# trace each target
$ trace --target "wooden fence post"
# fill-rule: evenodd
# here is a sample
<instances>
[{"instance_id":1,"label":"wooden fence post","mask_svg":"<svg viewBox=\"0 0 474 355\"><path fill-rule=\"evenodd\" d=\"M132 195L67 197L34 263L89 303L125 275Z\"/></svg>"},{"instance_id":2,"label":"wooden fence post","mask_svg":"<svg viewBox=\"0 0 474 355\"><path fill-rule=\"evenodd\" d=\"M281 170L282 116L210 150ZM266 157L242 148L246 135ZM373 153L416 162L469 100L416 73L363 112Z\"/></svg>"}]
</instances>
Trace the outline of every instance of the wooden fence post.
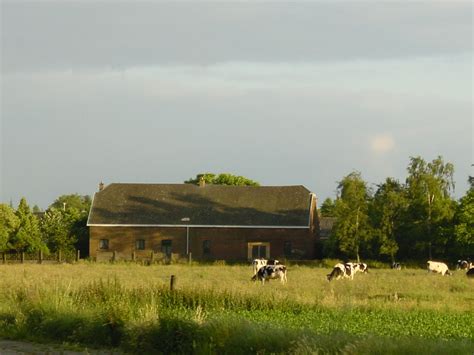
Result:
<instances>
[{"instance_id":1,"label":"wooden fence post","mask_svg":"<svg viewBox=\"0 0 474 355\"><path fill-rule=\"evenodd\" d=\"M58 263L61 263L62 261L62 254L61 250L58 250L57 257Z\"/></svg>"},{"instance_id":2,"label":"wooden fence post","mask_svg":"<svg viewBox=\"0 0 474 355\"><path fill-rule=\"evenodd\" d=\"M193 253L189 252L188 257L188 263L191 264L192 262L192 254Z\"/></svg>"},{"instance_id":3,"label":"wooden fence post","mask_svg":"<svg viewBox=\"0 0 474 355\"><path fill-rule=\"evenodd\" d=\"M80 252L79 248L76 252L76 262L79 262L80 258Z\"/></svg>"},{"instance_id":4,"label":"wooden fence post","mask_svg":"<svg viewBox=\"0 0 474 355\"><path fill-rule=\"evenodd\" d=\"M38 263L41 264L42 264L43 260L43 252L41 249L38 253Z\"/></svg>"},{"instance_id":5,"label":"wooden fence post","mask_svg":"<svg viewBox=\"0 0 474 355\"><path fill-rule=\"evenodd\" d=\"M6 252L3 252L2 255L3 264L6 264L7 262L7 256Z\"/></svg>"},{"instance_id":6,"label":"wooden fence post","mask_svg":"<svg viewBox=\"0 0 474 355\"><path fill-rule=\"evenodd\" d=\"M21 252L21 257L20 255L21 259L21 262L23 265L25 258L24 252Z\"/></svg>"},{"instance_id":7,"label":"wooden fence post","mask_svg":"<svg viewBox=\"0 0 474 355\"><path fill-rule=\"evenodd\" d=\"M115 249L113 252L112 260L114 263L117 259L117 255Z\"/></svg>"},{"instance_id":8,"label":"wooden fence post","mask_svg":"<svg viewBox=\"0 0 474 355\"><path fill-rule=\"evenodd\" d=\"M132 261L135 262L136 260L136 253L134 250L132 253Z\"/></svg>"},{"instance_id":9,"label":"wooden fence post","mask_svg":"<svg viewBox=\"0 0 474 355\"><path fill-rule=\"evenodd\" d=\"M153 264L154 262L154 253L155 252L151 251L150 260L150 264Z\"/></svg>"},{"instance_id":10,"label":"wooden fence post","mask_svg":"<svg viewBox=\"0 0 474 355\"><path fill-rule=\"evenodd\" d=\"M175 290L176 278L176 276L175 275L171 275L170 282L170 290L173 291Z\"/></svg>"}]
</instances>

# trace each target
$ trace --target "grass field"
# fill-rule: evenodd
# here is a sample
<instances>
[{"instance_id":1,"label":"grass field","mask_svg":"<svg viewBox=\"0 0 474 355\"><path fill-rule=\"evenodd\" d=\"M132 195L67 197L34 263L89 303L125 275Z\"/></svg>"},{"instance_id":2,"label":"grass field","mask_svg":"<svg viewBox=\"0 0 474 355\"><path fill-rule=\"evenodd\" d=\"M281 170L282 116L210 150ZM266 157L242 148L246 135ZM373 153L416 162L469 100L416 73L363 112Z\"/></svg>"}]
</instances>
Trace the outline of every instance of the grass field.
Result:
<instances>
[{"instance_id":1,"label":"grass field","mask_svg":"<svg viewBox=\"0 0 474 355\"><path fill-rule=\"evenodd\" d=\"M131 353L261 354L280 353L305 354L311 353L378 354L472 354L474 350L474 283L460 271L449 277L429 275L422 269L390 270L370 270L369 274L357 274L354 281L346 280L327 282L325 276L330 269L292 266L288 270L288 284L282 285L276 280L264 285L250 282L252 267L241 265L155 265L78 263L59 265L0 265L0 336L5 338L76 344L99 347L116 347ZM177 275L176 291L169 291L170 275Z\"/></svg>"}]
</instances>

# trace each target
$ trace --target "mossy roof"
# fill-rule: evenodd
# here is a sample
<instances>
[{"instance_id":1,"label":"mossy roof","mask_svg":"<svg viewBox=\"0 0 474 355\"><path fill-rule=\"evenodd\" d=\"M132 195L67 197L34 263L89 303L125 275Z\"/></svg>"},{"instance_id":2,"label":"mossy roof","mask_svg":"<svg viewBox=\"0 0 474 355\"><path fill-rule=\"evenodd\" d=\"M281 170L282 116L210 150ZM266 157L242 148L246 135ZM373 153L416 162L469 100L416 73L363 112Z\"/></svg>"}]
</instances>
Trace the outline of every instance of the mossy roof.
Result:
<instances>
[{"instance_id":1,"label":"mossy roof","mask_svg":"<svg viewBox=\"0 0 474 355\"><path fill-rule=\"evenodd\" d=\"M88 225L155 225L234 226L305 227L309 226L310 202L310 191L302 186L235 186L213 185L200 186L189 184L145 184L113 183L95 194L88 221Z\"/></svg>"}]
</instances>

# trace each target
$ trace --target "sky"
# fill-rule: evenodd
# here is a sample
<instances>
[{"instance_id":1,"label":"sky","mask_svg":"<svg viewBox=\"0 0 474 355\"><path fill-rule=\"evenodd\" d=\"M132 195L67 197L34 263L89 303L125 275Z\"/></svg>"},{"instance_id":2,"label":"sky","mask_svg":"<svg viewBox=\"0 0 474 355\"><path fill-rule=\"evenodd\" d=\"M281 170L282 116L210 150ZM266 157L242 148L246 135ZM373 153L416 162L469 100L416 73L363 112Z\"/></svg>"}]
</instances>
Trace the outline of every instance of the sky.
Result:
<instances>
[{"instance_id":1,"label":"sky","mask_svg":"<svg viewBox=\"0 0 474 355\"><path fill-rule=\"evenodd\" d=\"M351 172L358 171L373 190L389 176L404 182L410 157L419 155L428 162L439 156L455 165L456 199L465 194L473 160L473 10L471 1L250 1L130 2L66 1L1 1L0 202L17 204L22 197L44 209L62 194L94 195L100 182L181 183L201 172L228 173L245 176L266 185L303 185L316 194L319 202L336 196L337 182Z\"/></svg>"}]
</instances>

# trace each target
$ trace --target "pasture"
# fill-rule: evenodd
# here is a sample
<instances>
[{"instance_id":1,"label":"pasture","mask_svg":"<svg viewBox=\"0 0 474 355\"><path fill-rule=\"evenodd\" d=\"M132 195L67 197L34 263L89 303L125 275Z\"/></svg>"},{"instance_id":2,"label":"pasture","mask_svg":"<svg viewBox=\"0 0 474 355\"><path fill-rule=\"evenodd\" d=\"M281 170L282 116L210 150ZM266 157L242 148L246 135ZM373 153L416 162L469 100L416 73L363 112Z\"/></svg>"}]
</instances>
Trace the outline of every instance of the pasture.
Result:
<instances>
[{"instance_id":1,"label":"pasture","mask_svg":"<svg viewBox=\"0 0 474 355\"><path fill-rule=\"evenodd\" d=\"M0 337L121 349L126 352L143 353L250 354L288 353L297 354L321 353L366 354L371 353L472 354L474 349L474 280L468 279L462 271L455 272L452 277L430 274L421 269L392 270L388 269L370 270L368 274L357 274L353 280L326 281L330 269L293 265L288 268L288 284L282 285L278 280L263 284L251 282L252 268L246 265L174 265L100 264L83 262L76 264L50 265L0 265ZM170 292L170 275L177 275L176 289Z\"/></svg>"}]
</instances>

